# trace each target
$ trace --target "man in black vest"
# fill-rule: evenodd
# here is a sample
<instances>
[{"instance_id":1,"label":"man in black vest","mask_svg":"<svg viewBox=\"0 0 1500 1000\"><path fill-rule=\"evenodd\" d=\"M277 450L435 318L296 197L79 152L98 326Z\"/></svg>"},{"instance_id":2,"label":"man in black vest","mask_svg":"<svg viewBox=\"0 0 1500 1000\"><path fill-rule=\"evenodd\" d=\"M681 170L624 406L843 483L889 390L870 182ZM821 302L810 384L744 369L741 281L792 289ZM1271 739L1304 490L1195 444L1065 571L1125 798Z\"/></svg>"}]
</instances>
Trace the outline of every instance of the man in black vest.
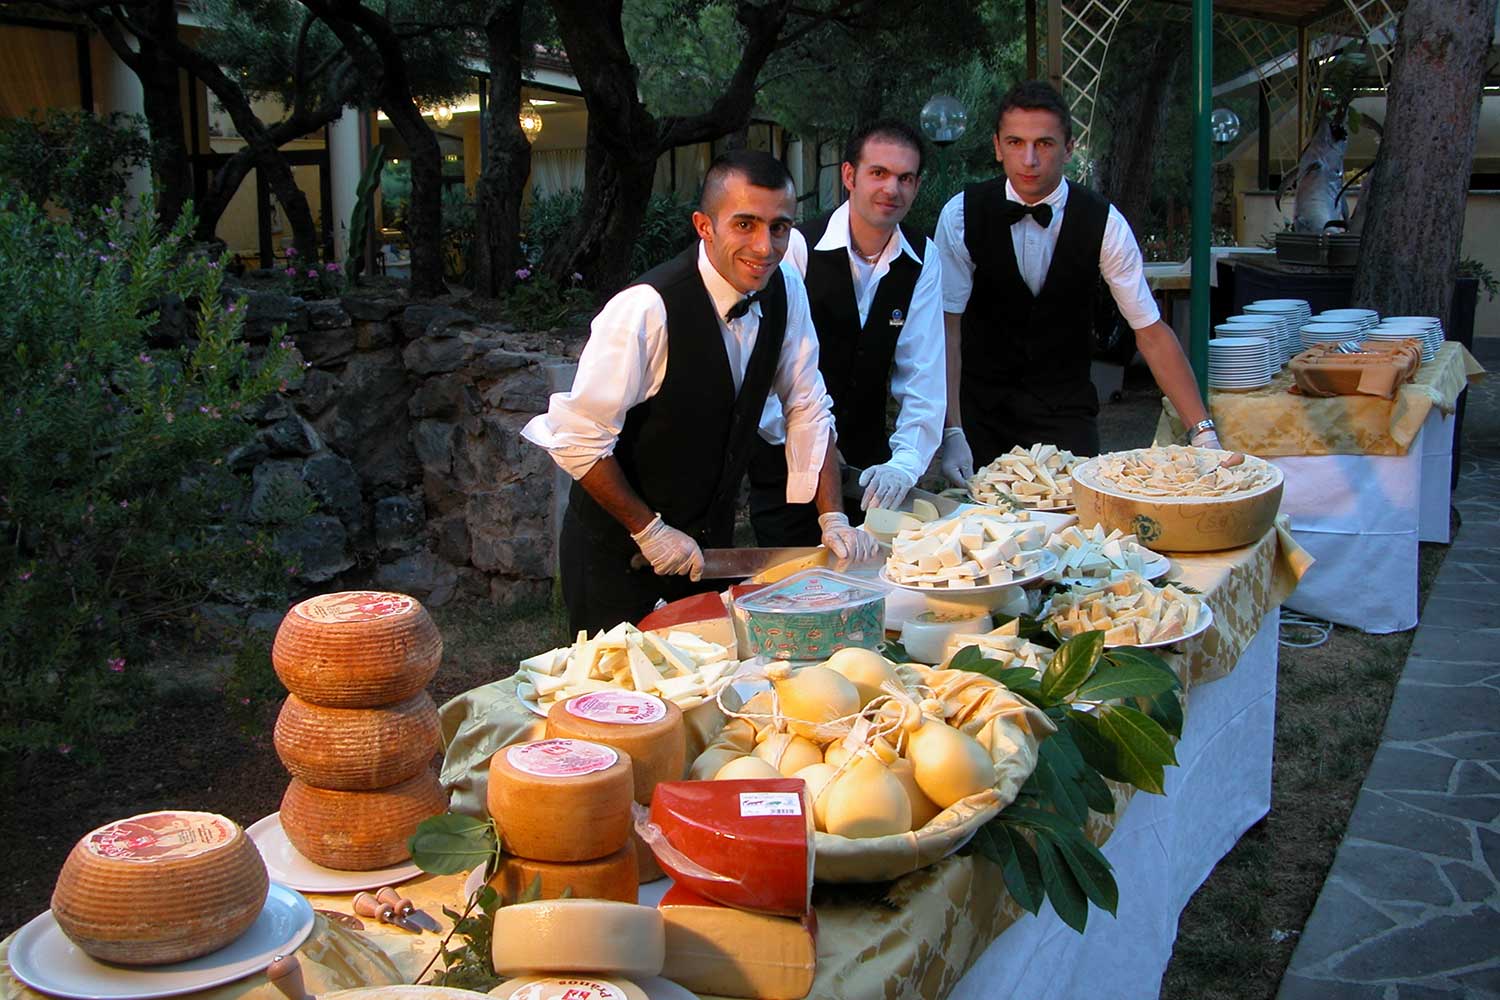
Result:
<instances>
[{"instance_id":1,"label":"man in black vest","mask_svg":"<svg viewBox=\"0 0 1500 1000\"><path fill-rule=\"evenodd\" d=\"M788 501L815 500L822 515L822 541L836 556L863 559L874 553L873 539L851 527L841 508L830 401L817 368L817 344L801 279L780 267L792 226L795 196L786 167L766 152L736 151L720 155L709 168L694 225L702 241L611 298L594 320L570 392L552 395L548 412L527 423L522 436L546 450L574 479L558 542L563 594L572 629L594 631L645 616L659 599L671 600L701 591L702 548L731 544L736 499L766 398L773 391L787 414ZM650 566L631 568L638 551Z\"/></svg>"},{"instance_id":2,"label":"man in black vest","mask_svg":"<svg viewBox=\"0 0 1500 1000\"><path fill-rule=\"evenodd\" d=\"M948 202L940 217L936 240L943 259L943 291L947 345L948 404L941 458L943 473L958 483L1014 445L1048 443L1087 456L1098 452L1097 397L1090 379L1092 348L1091 302L1101 274L1127 323L1135 330L1137 345L1158 384L1190 428L1190 442L1201 447L1220 447L1189 364L1174 333L1162 320L1145 281L1140 250L1125 219L1106 199L1062 177L1073 147L1071 117L1059 94L1049 84L1033 81L1015 85L1001 100L993 146L1006 176L968 187Z\"/></svg>"},{"instance_id":3,"label":"man in black vest","mask_svg":"<svg viewBox=\"0 0 1500 1000\"><path fill-rule=\"evenodd\" d=\"M940 442L945 402L940 263L931 240L900 225L918 192L925 148L920 134L905 122L887 119L870 123L852 134L840 169L848 200L834 211L801 227L792 235L787 261L804 275L819 343L819 367L833 401L839 452L845 464L862 469L859 484L865 488L858 505L847 505L852 516L872 506L896 508L927 467ZM750 513L761 545L801 545L818 538L817 514L812 505L786 503L783 420L776 399L768 399L750 475ZM893 435L886 437L886 406L891 394L900 404Z\"/></svg>"}]
</instances>

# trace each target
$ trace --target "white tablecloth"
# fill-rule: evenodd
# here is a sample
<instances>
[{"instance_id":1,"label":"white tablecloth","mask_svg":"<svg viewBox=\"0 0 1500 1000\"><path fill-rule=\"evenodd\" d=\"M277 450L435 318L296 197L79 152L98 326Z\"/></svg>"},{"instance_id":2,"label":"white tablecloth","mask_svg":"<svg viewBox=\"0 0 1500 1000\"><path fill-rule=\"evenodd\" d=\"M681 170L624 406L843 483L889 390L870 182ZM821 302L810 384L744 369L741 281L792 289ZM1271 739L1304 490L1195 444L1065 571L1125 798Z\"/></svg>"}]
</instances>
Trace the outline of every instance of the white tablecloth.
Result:
<instances>
[{"instance_id":1,"label":"white tablecloth","mask_svg":"<svg viewBox=\"0 0 1500 1000\"><path fill-rule=\"evenodd\" d=\"M1453 418L1433 408L1405 456L1334 455L1269 458L1284 472L1286 484L1280 511L1291 516L1293 535L1317 560L1286 603L1288 608L1373 633L1404 631L1417 625L1417 562L1419 541L1447 541Z\"/></svg>"},{"instance_id":2,"label":"white tablecloth","mask_svg":"<svg viewBox=\"0 0 1500 1000\"><path fill-rule=\"evenodd\" d=\"M1271 610L1230 675L1189 691L1185 732L1177 748L1180 767L1167 769L1166 797L1135 794L1103 852L1113 866L1121 901L1116 919L1092 907L1083 936L1066 927L1047 904L1037 917L1026 916L994 941L949 996L982 1000L999 996L1067 1000L1081 997L1132 1000L1156 996L1175 941L1179 916L1191 896L1241 835L1269 811L1275 715L1279 609Z\"/></svg>"}]
</instances>

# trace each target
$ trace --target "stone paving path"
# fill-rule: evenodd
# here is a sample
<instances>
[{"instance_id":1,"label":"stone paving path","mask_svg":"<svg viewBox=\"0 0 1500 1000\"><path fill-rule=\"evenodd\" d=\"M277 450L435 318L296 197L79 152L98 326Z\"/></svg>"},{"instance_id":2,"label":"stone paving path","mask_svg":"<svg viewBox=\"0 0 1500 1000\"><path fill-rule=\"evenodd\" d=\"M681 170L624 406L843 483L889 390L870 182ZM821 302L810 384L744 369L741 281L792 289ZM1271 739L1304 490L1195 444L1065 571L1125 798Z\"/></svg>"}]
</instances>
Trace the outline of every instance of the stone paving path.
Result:
<instances>
[{"instance_id":1,"label":"stone paving path","mask_svg":"<svg viewBox=\"0 0 1500 1000\"><path fill-rule=\"evenodd\" d=\"M1277 1000L1426 1000L1430 998L1500 998L1500 383L1495 376L1469 391L1461 478L1453 500L1463 521L1430 592L1377 751L1331 869L1280 987ZM1490 372L1500 372L1500 337L1477 338L1474 353Z\"/></svg>"}]
</instances>

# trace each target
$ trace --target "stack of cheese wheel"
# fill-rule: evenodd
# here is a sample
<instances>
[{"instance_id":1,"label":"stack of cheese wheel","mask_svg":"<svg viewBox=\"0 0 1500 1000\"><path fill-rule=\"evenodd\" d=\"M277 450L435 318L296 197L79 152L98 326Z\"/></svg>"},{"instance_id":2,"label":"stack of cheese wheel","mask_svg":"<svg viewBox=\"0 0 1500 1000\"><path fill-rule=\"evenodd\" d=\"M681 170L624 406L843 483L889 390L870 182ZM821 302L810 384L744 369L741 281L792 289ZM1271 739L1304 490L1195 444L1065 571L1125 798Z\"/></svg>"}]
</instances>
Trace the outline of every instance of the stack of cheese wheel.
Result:
<instances>
[{"instance_id":1,"label":"stack of cheese wheel","mask_svg":"<svg viewBox=\"0 0 1500 1000\"><path fill-rule=\"evenodd\" d=\"M629 756L632 765L634 801L649 807L655 787L661 782L682 780L686 765L686 738L682 710L675 704L647 693L621 690L605 690L579 695L554 705L548 713L546 735L552 738L577 739L602 744ZM632 830L632 840L637 859L639 881L653 881L663 875L647 845Z\"/></svg>"},{"instance_id":2,"label":"stack of cheese wheel","mask_svg":"<svg viewBox=\"0 0 1500 1000\"><path fill-rule=\"evenodd\" d=\"M294 777L281 803L280 822L290 842L307 860L337 870L369 871L402 863L408 856L407 841L422 820L446 810L446 797L429 763L441 747L436 706L424 689L441 661L443 642L421 603L405 595L375 592L345 592L316 596L293 607L282 622L271 653L277 673L290 692L278 719L274 736L276 751Z\"/></svg>"},{"instance_id":3,"label":"stack of cheese wheel","mask_svg":"<svg viewBox=\"0 0 1500 1000\"><path fill-rule=\"evenodd\" d=\"M567 738L550 738L503 747L490 758L486 803L499 831L503 856L489 883L503 898L514 900L539 880L541 899L558 900L568 889L572 898L632 902L637 899L639 879L631 809L636 796L631 755L598 742Z\"/></svg>"},{"instance_id":4,"label":"stack of cheese wheel","mask_svg":"<svg viewBox=\"0 0 1500 1000\"><path fill-rule=\"evenodd\" d=\"M267 869L255 845L236 823L215 813L164 811L138 815L102 826L78 841L62 867L51 901L52 914L67 937L93 959L127 965L154 965L181 962L219 950L248 930L264 908L269 884Z\"/></svg>"}]
</instances>

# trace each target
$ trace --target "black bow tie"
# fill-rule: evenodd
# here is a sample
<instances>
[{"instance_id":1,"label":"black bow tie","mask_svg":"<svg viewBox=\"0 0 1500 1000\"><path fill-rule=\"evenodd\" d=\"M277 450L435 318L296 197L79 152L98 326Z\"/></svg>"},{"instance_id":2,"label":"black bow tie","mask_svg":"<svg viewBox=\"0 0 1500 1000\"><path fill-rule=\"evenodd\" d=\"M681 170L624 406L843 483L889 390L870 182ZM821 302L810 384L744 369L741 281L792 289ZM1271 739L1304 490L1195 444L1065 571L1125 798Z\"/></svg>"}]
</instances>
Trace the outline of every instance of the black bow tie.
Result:
<instances>
[{"instance_id":1,"label":"black bow tie","mask_svg":"<svg viewBox=\"0 0 1500 1000\"><path fill-rule=\"evenodd\" d=\"M730 307L726 315L726 320L734 320L745 316L753 304L757 301L761 294L759 291L750 293Z\"/></svg>"},{"instance_id":2,"label":"black bow tie","mask_svg":"<svg viewBox=\"0 0 1500 1000\"><path fill-rule=\"evenodd\" d=\"M1001 215L1007 225L1012 225L1021 221L1028 215L1033 217L1041 227L1045 229L1049 226L1053 216L1053 207L1045 202L1029 206L1015 201L1007 200L1001 210Z\"/></svg>"}]
</instances>

